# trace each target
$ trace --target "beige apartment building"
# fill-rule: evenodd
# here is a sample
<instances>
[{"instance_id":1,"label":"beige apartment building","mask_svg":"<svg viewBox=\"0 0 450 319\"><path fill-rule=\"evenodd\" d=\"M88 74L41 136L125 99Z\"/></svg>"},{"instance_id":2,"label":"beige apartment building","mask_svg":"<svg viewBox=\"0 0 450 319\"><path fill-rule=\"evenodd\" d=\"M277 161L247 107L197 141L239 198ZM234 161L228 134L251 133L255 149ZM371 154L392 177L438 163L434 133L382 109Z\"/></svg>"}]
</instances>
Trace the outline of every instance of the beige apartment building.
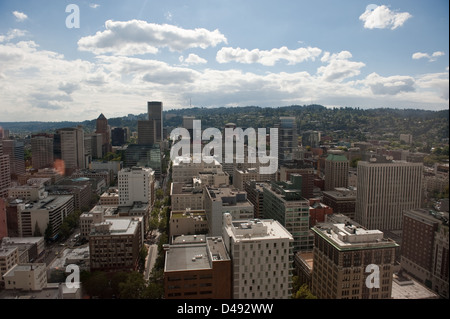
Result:
<instances>
[{"instance_id":1,"label":"beige apartment building","mask_svg":"<svg viewBox=\"0 0 450 319\"><path fill-rule=\"evenodd\" d=\"M119 206L119 192L117 188L113 188L112 190L111 188L106 191L100 196L99 205L106 206Z\"/></svg>"},{"instance_id":2,"label":"beige apartment building","mask_svg":"<svg viewBox=\"0 0 450 319\"><path fill-rule=\"evenodd\" d=\"M202 234L206 234L208 231L208 223L207 223L205 210L192 210L188 208L185 210L173 210L171 211L169 224L170 234L172 237L181 235Z\"/></svg>"},{"instance_id":3,"label":"beige apartment building","mask_svg":"<svg viewBox=\"0 0 450 319\"><path fill-rule=\"evenodd\" d=\"M223 234L223 239L225 246L233 261L232 286L234 299L288 299L291 295L293 250L293 244L294 240L292 236L278 221L271 219L259 219L239 220L232 218L231 214L225 213L223 217L224 221Z\"/></svg>"},{"instance_id":4,"label":"beige apartment building","mask_svg":"<svg viewBox=\"0 0 450 319\"><path fill-rule=\"evenodd\" d=\"M178 211L183 210L187 208L194 210L199 210L204 209L203 194L203 184L200 179L196 178L192 178L192 184L182 183L178 182L173 184L172 182L170 196L171 194L171 200L172 210Z\"/></svg>"},{"instance_id":5,"label":"beige apartment building","mask_svg":"<svg viewBox=\"0 0 450 319\"><path fill-rule=\"evenodd\" d=\"M17 247L4 247L0 248L0 288L5 288L4 274L5 274L15 265L19 262L19 248Z\"/></svg>"},{"instance_id":6,"label":"beige apartment building","mask_svg":"<svg viewBox=\"0 0 450 319\"><path fill-rule=\"evenodd\" d=\"M47 278L46 263L26 263L24 264L16 264L6 273L3 276L5 284L5 289L15 289L29 291L39 291L47 286Z\"/></svg>"}]
</instances>

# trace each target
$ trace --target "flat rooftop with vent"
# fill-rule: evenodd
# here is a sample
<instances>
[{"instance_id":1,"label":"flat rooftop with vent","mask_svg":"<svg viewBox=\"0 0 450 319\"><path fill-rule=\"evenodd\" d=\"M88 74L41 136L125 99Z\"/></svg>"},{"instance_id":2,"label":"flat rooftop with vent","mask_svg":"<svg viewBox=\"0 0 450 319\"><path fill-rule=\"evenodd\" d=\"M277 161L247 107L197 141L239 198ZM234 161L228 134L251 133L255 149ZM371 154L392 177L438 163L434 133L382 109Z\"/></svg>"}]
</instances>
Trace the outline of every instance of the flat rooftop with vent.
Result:
<instances>
[{"instance_id":1,"label":"flat rooftop with vent","mask_svg":"<svg viewBox=\"0 0 450 319\"><path fill-rule=\"evenodd\" d=\"M339 249L344 249L353 248L361 245L367 248L371 246L377 247L378 246L397 246L398 244L391 239L385 237L383 232L379 230L369 230L357 224L355 224L348 221L344 223L320 223L311 229Z\"/></svg>"},{"instance_id":2,"label":"flat rooftop with vent","mask_svg":"<svg viewBox=\"0 0 450 319\"><path fill-rule=\"evenodd\" d=\"M182 271L208 269L212 269L214 261L229 261L230 259L223 242L222 237L208 237L200 235L195 237L193 236L179 236L174 242L174 244L166 246L166 251L165 272L176 271Z\"/></svg>"}]
</instances>

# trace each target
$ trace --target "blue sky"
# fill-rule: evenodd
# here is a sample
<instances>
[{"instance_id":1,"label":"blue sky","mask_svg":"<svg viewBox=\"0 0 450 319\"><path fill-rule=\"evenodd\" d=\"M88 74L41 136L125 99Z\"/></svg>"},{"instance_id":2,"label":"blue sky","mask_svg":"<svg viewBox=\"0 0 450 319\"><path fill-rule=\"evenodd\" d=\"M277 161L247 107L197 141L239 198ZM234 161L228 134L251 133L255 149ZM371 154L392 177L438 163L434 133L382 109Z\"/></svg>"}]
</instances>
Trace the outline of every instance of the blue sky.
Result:
<instances>
[{"instance_id":1,"label":"blue sky","mask_svg":"<svg viewBox=\"0 0 450 319\"><path fill-rule=\"evenodd\" d=\"M163 101L165 109L185 108L191 105L202 107L259 105L264 106L278 106L316 103L331 107L347 106L364 108L381 107L416 108L441 110L449 108L449 13L448 0L412 0L377 2L356 0L280 1L229 0L163 1L142 0L126 1L63 1L37 0L5 1L0 2L0 121L44 120L51 121L94 119L102 112L108 118L146 112L146 101L154 100ZM79 28L67 28L65 19L74 12L66 12L66 6L76 4L79 9Z\"/></svg>"}]
</instances>

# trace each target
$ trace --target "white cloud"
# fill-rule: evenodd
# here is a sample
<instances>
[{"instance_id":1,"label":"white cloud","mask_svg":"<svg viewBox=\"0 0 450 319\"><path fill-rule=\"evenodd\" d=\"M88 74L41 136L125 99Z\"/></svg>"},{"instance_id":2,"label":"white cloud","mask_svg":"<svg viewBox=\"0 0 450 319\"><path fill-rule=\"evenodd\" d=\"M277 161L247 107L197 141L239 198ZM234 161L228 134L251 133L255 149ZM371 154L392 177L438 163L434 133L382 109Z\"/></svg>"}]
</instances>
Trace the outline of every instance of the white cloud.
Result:
<instances>
[{"instance_id":1,"label":"white cloud","mask_svg":"<svg viewBox=\"0 0 450 319\"><path fill-rule=\"evenodd\" d=\"M89 6L94 9L98 8L99 6L100 8L100 5L95 3L90 3Z\"/></svg>"},{"instance_id":2,"label":"white cloud","mask_svg":"<svg viewBox=\"0 0 450 319\"><path fill-rule=\"evenodd\" d=\"M448 106L448 72L426 74L413 77L403 76L392 76L386 77L373 73L361 80L351 80L352 76L358 75L364 63L351 61L352 55L347 50L336 53L326 52L320 57L323 67L314 74L306 72L269 72L261 74L234 69L219 70L210 68L195 70L187 65L186 61L193 61L200 57L191 55L179 60L185 64L176 67L162 61L133 57L106 55L99 55L91 62L79 59L69 60L56 52L44 50L31 40L16 43L0 43L0 98L3 108L9 111L2 113L2 120L46 120L83 120L96 118L102 112L108 117L122 116L129 113L138 114L144 112L148 98L164 101L166 108L188 107L190 97L194 106L225 106L248 105L271 106L317 103L327 105L343 105L353 107L382 107L388 105L403 107L409 106L427 107Z\"/></svg>"},{"instance_id":3,"label":"white cloud","mask_svg":"<svg viewBox=\"0 0 450 319\"><path fill-rule=\"evenodd\" d=\"M25 13L17 11L13 11L15 12L12 12L14 16L15 16L17 21L20 22L25 21L28 17Z\"/></svg>"},{"instance_id":4,"label":"white cloud","mask_svg":"<svg viewBox=\"0 0 450 319\"><path fill-rule=\"evenodd\" d=\"M420 59L425 58L429 60L429 62L437 61L436 60L437 58L441 56L445 55L445 53L441 51L435 51L437 52L433 52L431 55L427 53L417 52L412 55L412 59Z\"/></svg>"},{"instance_id":5,"label":"white cloud","mask_svg":"<svg viewBox=\"0 0 450 319\"><path fill-rule=\"evenodd\" d=\"M193 54L191 53L185 60L183 56L180 56L179 60L183 63L183 61L186 65L199 64L206 64L207 62L207 60L198 56L199 55Z\"/></svg>"},{"instance_id":6,"label":"white cloud","mask_svg":"<svg viewBox=\"0 0 450 319\"><path fill-rule=\"evenodd\" d=\"M345 79L356 76L360 74L360 69L366 65L362 62L348 61L353 55L348 51L342 51L338 53L330 55L330 52L325 52L321 59L322 62L329 63L325 66L322 66L317 69L317 73L321 76L323 80L328 81L342 81Z\"/></svg>"},{"instance_id":7,"label":"white cloud","mask_svg":"<svg viewBox=\"0 0 450 319\"><path fill-rule=\"evenodd\" d=\"M404 92L415 92L415 81L413 77L409 76L395 76L383 77L374 72L370 74L366 77L365 82L370 88L373 94L378 95L395 95Z\"/></svg>"},{"instance_id":8,"label":"white cloud","mask_svg":"<svg viewBox=\"0 0 450 319\"><path fill-rule=\"evenodd\" d=\"M223 48L217 52L216 59L219 63L227 63L233 61L246 64L258 63L267 66L273 66L277 62L281 60L286 60L291 65L303 62L309 60L313 60L321 54L322 50L318 48L306 47L308 48L300 48L293 50L288 49L288 48L284 46L280 48L275 48L269 51L265 50L254 49L250 51L246 49L226 47Z\"/></svg>"},{"instance_id":9,"label":"white cloud","mask_svg":"<svg viewBox=\"0 0 450 319\"><path fill-rule=\"evenodd\" d=\"M8 31L7 35L0 35L0 42L6 42L18 37L22 37L26 35L28 33L26 30L14 29L13 29Z\"/></svg>"},{"instance_id":10,"label":"white cloud","mask_svg":"<svg viewBox=\"0 0 450 319\"><path fill-rule=\"evenodd\" d=\"M190 30L167 24L160 25L139 20L132 20L124 22L109 20L105 22L105 31L98 32L94 35L81 38L78 42L79 51L90 51L96 54L112 53L118 55L133 55L150 53L154 54L158 52L158 49L166 47L173 51L181 51L186 49L199 47L204 49L211 46L214 47L218 44L227 41L224 35L217 30L211 31L201 28Z\"/></svg>"},{"instance_id":11,"label":"white cloud","mask_svg":"<svg viewBox=\"0 0 450 319\"><path fill-rule=\"evenodd\" d=\"M388 7L384 5L379 6L371 5L367 7L365 12L358 18L364 22L364 28L371 29L377 28L380 29L384 29L389 28L393 30L403 25L412 15L407 12L397 12L391 11Z\"/></svg>"},{"instance_id":12,"label":"white cloud","mask_svg":"<svg viewBox=\"0 0 450 319\"><path fill-rule=\"evenodd\" d=\"M449 101L449 76L448 72L443 73L435 73L425 74L418 77L416 83L420 88L430 90L438 93L441 99ZM448 71L448 66L446 70Z\"/></svg>"}]
</instances>

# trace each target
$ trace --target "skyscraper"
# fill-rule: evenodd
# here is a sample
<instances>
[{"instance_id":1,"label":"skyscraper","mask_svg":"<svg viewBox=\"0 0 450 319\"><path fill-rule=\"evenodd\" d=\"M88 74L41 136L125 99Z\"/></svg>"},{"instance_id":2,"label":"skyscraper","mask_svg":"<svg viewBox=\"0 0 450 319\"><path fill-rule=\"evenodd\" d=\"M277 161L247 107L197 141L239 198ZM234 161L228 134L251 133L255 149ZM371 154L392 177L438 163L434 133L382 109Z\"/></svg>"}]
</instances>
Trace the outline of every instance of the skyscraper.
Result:
<instances>
[{"instance_id":1,"label":"skyscraper","mask_svg":"<svg viewBox=\"0 0 450 319\"><path fill-rule=\"evenodd\" d=\"M415 163L390 161L382 163L375 161L359 161L357 169L357 191L355 215L355 221L366 227L371 229L390 230L398 230L402 229L403 221L403 211L421 207L422 191L423 163Z\"/></svg>"},{"instance_id":2,"label":"skyscraper","mask_svg":"<svg viewBox=\"0 0 450 319\"><path fill-rule=\"evenodd\" d=\"M112 151L112 149L110 139L110 128L108 124L108 122L106 118L103 114L103 113L97 118L96 123L96 132L94 133L98 133L102 134L102 150L103 156L107 153Z\"/></svg>"},{"instance_id":3,"label":"skyscraper","mask_svg":"<svg viewBox=\"0 0 450 319\"><path fill-rule=\"evenodd\" d=\"M65 170L73 170L79 168L86 168L85 164L84 137L84 132L82 126L78 126L75 128L63 128L58 130L58 134L60 135L61 149L61 158L64 162Z\"/></svg>"},{"instance_id":4,"label":"skyscraper","mask_svg":"<svg viewBox=\"0 0 450 319\"><path fill-rule=\"evenodd\" d=\"M8 189L11 185L10 166L9 156L8 155L4 155L3 152L2 140L0 138L0 197L7 197L8 193Z\"/></svg>"},{"instance_id":5,"label":"skyscraper","mask_svg":"<svg viewBox=\"0 0 450 319\"><path fill-rule=\"evenodd\" d=\"M163 139L163 119L162 115L163 111L163 102L153 101L152 102L148 102L148 120L152 122L152 124L155 128L155 143L160 143Z\"/></svg>"},{"instance_id":6,"label":"skyscraper","mask_svg":"<svg viewBox=\"0 0 450 319\"><path fill-rule=\"evenodd\" d=\"M333 190L337 187L348 187L349 162L347 158L343 155L343 151L331 151L325 161L325 191Z\"/></svg>"},{"instance_id":7,"label":"skyscraper","mask_svg":"<svg viewBox=\"0 0 450 319\"><path fill-rule=\"evenodd\" d=\"M111 134L112 146L122 146L126 141L126 131L125 129L120 127L115 127L117 128L112 129Z\"/></svg>"},{"instance_id":8,"label":"skyscraper","mask_svg":"<svg viewBox=\"0 0 450 319\"><path fill-rule=\"evenodd\" d=\"M160 144L162 140L163 135L163 131L162 109L162 102L148 102L148 120L139 120L137 130L138 128L138 144L143 145L149 145Z\"/></svg>"},{"instance_id":9,"label":"skyscraper","mask_svg":"<svg viewBox=\"0 0 450 319\"><path fill-rule=\"evenodd\" d=\"M278 162L279 166L283 165L287 162L293 161L295 158L295 153L298 147L298 137L297 126L295 117L280 117L280 122L276 126L278 129Z\"/></svg>"},{"instance_id":10,"label":"skyscraper","mask_svg":"<svg viewBox=\"0 0 450 319\"><path fill-rule=\"evenodd\" d=\"M32 135L31 140L32 164L33 169L39 169L44 168L53 167L54 158L53 153L53 136L48 134L43 133L39 134Z\"/></svg>"},{"instance_id":11,"label":"skyscraper","mask_svg":"<svg viewBox=\"0 0 450 319\"><path fill-rule=\"evenodd\" d=\"M20 175L25 173L25 168L24 147L24 143L16 140L3 140L3 154L8 155L10 164L10 174L14 176Z\"/></svg>"}]
</instances>

